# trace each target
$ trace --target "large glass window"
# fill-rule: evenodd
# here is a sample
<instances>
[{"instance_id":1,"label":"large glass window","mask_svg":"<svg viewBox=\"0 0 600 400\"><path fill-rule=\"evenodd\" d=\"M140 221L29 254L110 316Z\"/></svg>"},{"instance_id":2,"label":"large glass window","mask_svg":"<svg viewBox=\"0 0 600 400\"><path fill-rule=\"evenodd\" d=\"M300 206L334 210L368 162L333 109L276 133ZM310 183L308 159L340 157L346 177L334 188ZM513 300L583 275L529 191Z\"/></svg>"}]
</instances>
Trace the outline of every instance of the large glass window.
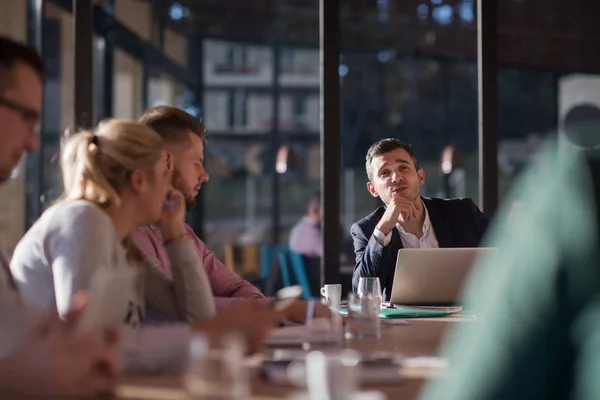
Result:
<instances>
[{"instance_id":1,"label":"large glass window","mask_svg":"<svg viewBox=\"0 0 600 400\"><path fill-rule=\"evenodd\" d=\"M202 191L201 218L192 220L219 236L221 228L232 232L227 241L233 243L254 236L257 241L286 243L290 228L305 212L307 200L319 189L320 77L318 2L287 1L220 4L209 1L166 2L147 0L99 0L94 3L115 16L121 35L105 31L94 33L94 87L95 115L131 119L137 119L145 107L170 103L202 117L209 134L207 160L212 178ZM476 53L477 29L475 0L363 1L341 0L340 94L342 135L341 216L345 242L349 242L348 232L350 225L380 204L365 189L364 157L369 145L382 138L395 137L412 144L427 175L422 195L478 198L477 79ZM598 77L593 47L586 38L594 22L581 9L563 0L501 0L498 7L499 183L503 194L547 135L582 95L595 104L593 92L580 89L593 87ZM74 122L73 20L65 2L45 2L44 52L49 72L46 84L44 124L39 172L33 179L42 210L54 200L60 190L57 157L59 135ZM25 26L2 14L2 31L25 39ZM265 225L264 235L248 235L249 220ZM15 14L26 20L26 4L12 1ZM113 66L103 62L107 43L114 43L114 54L108 53Z\"/></svg>"},{"instance_id":2,"label":"large glass window","mask_svg":"<svg viewBox=\"0 0 600 400\"><path fill-rule=\"evenodd\" d=\"M239 141L219 138L218 134L211 135L209 130L209 141L205 151L205 166L211 181L202 187L205 220L205 233L207 245L222 254L226 246L262 243L269 240L271 231L272 186L270 176L271 172L265 162L265 153L269 151L268 145L261 141Z\"/></svg>"},{"instance_id":3,"label":"large glass window","mask_svg":"<svg viewBox=\"0 0 600 400\"><path fill-rule=\"evenodd\" d=\"M203 52L205 56L203 74L205 90L204 97L204 111L206 126L216 135L220 134L245 133L270 133L273 129L273 50L271 46L248 45L240 42L231 42L206 39L203 45Z\"/></svg>"},{"instance_id":4,"label":"large glass window","mask_svg":"<svg viewBox=\"0 0 600 400\"><path fill-rule=\"evenodd\" d=\"M583 103L589 104L596 109L600 108L600 98L597 94L600 80L600 63L596 56L595 43L591 38L596 29L596 22L588 9L580 4L562 0L542 1L538 0L516 1L499 1L498 14L499 76L499 176L501 195L505 194L513 181L529 162L536 151L547 137L557 132L557 128L571 109Z\"/></svg>"},{"instance_id":5,"label":"large glass window","mask_svg":"<svg viewBox=\"0 0 600 400\"><path fill-rule=\"evenodd\" d=\"M206 38L203 42L203 84L204 88L202 116L208 131L208 144L206 148L206 167L211 181L203 187L202 192L207 242L210 246L223 255L226 248L235 247L241 244L253 244L262 243L270 239L272 230L272 176L274 170L271 140L273 129L273 50L271 46Z\"/></svg>"},{"instance_id":6,"label":"large glass window","mask_svg":"<svg viewBox=\"0 0 600 400\"><path fill-rule=\"evenodd\" d=\"M113 106L113 117L130 120L136 120L141 114L143 110L143 103L142 99L143 91L143 67L141 62L132 57L120 49L116 49L114 59Z\"/></svg>"},{"instance_id":7,"label":"large glass window","mask_svg":"<svg viewBox=\"0 0 600 400\"><path fill-rule=\"evenodd\" d=\"M34 210L40 212L51 205L60 195L62 188L59 160L60 137L67 128L74 128L74 49L73 22L71 14L51 3L47 3L44 7L43 37L44 41L44 60L46 64L46 78L44 92L42 132L40 134L40 168L30 177L32 186L36 188L35 194L38 198L31 199L32 203L39 201L39 209ZM28 225L32 224L39 216L32 210Z\"/></svg>"},{"instance_id":8,"label":"large glass window","mask_svg":"<svg viewBox=\"0 0 600 400\"><path fill-rule=\"evenodd\" d=\"M345 213L345 221L356 221L374 210L380 203L372 198L366 189L365 155L369 146L380 139L394 137L412 145L427 176L421 195L448 197L467 196L478 200L477 86L475 5L473 1L424 0L417 2L362 2L342 1L342 51L340 65L342 120L342 146L344 177L344 196L353 196L352 209ZM445 171L440 167L443 152L452 152L452 168Z\"/></svg>"},{"instance_id":9,"label":"large glass window","mask_svg":"<svg viewBox=\"0 0 600 400\"><path fill-rule=\"evenodd\" d=\"M159 2L147 1L125 0L114 0L116 19L126 27L134 32L142 39L150 43L157 43L156 21L153 17L153 3L157 3Z\"/></svg>"}]
</instances>

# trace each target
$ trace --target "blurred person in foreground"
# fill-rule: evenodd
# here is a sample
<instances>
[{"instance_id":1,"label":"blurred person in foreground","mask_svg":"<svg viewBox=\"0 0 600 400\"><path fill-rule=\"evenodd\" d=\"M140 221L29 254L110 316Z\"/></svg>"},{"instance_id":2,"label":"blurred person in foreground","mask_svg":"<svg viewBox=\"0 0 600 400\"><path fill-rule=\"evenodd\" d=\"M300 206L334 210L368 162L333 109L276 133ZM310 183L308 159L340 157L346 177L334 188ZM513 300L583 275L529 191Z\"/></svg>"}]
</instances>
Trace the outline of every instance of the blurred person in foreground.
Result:
<instances>
[{"instance_id":1,"label":"blurred person in foreground","mask_svg":"<svg viewBox=\"0 0 600 400\"><path fill-rule=\"evenodd\" d=\"M380 198L384 205L351 226L351 234L354 242L355 266L352 282L354 291L356 291L360 277L379 277L384 293L384 301L388 301L391 294L398 251L403 248L429 248L478 247L487 226L487 219L470 198L450 199L428 198L420 196L420 189L425 181L425 172L420 166L412 146L394 138L380 140L371 146L366 155L367 189L373 197Z\"/></svg>"},{"instance_id":2,"label":"blurred person in foreground","mask_svg":"<svg viewBox=\"0 0 600 400\"><path fill-rule=\"evenodd\" d=\"M92 332L78 333L72 328L78 317L76 312L69 312L62 321L55 315L38 312L20 297L9 269L8 260L0 247L0 392L13 399L22 396L82 396L113 392L120 369L116 345L105 344L98 334ZM34 50L5 37L0 37L0 182L7 181L25 153L35 151L38 145L37 126L41 117L44 69L42 60Z\"/></svg>"},{"instance_id":3,"label":"blurred person in foreground","mask_svg":"<svg viewBox=\"0 0 600 400\"><path fill-rule=\"evenodd\" d=\"M172 177L172 186L183 193L188 211L193 209L196 204L196 197L203 184L210 179L204 167L204 149L206 141L206 130L201 120L176 107L170 106L159 106L147 109L138 121L151 128L160 135L164 142L165 148L174 158L174 169ZM208 276L215 300L217 312L221 311L232 305L252 299L258 299L265 302L269 301L256 287L233 272L217 258L214 254L194 232L192 228L186 224L186 232L193 241L200 261L197 268L204 268ZM171 265L166 252L162 235L155 225L151 224L133 231L132 237L141 249L153 257L156 262L167 274L171 274ZM306 318L308 302L304 301L297 301L282 312L283 319L302 324ZM330 312L328 308L318 303L315 311L319 316Z\"/></svg>"},{"instance_id":4,"label":"blurred person in foreground","mask_svg":"<svg viewBox=\"0 0 600 400\"><path fill-rule=\"evenodd\" d=\"M552 140L514 186L511 195L505 199L486 241L488 245L498 247L498 251L482 258L468 283L465 294L465 306L477 316L476 322L457 323L445 346L444 353L449 358L449 369L444 376L431 382L423 392L421 399L472 400L512 399L600 399L600 222L600 140L598 120L566 125L558 141Z\"/></svg>"}]
</instances>

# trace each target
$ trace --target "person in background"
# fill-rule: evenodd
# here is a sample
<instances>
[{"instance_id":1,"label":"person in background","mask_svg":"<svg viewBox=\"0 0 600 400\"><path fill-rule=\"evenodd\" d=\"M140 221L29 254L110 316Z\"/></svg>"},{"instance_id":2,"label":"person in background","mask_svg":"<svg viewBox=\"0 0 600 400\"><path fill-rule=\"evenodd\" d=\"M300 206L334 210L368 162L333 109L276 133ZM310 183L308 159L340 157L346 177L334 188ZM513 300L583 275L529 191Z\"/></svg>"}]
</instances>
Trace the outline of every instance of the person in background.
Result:
<instances>
[{"instance_id":1,"label":"person in background","mask_svg":"<svg viewBox=\"0 0 600 400\"><path fill-rule=\"evenodd\" d=\"M175 107L167 106L158 106L148 110L140 117L139 122L151 128L160 135L163 140L165 148L173 157L174 167L172 178L172 185L183 194L187 211L193 209L196 204L196 197L203 184L210 178L204 168L204 148L206 136L205 129L201 121L186 112ZM197 266L203 266L209 279L214 297L217 310L223 309L230 305L245 299L264 299L263 295L256 287L233 272L219 260L215 256L213 252L197 237L191 227L186 224L185 230L193 242L196 253L200 261ZM168 275L172 275L172 267L164 247L164 237L154 224L149 224L134 230L132 237L141 249L154 258L156 262Z\"/></svg>"},{"instance_id":2,"label":"person in background","mask_svg":"<svg viewBox=\"0 0 600 400\"><path fill-rule=\"evenodd\" d=\"M321 214L321 202L320 193L318 192L312 195L308 203L307 212L296 224L292 229L290 233L289 244L291 250L302 255L303 262L309 282L312 296L318 296L320 292L322 245Z\"/></svg>"},{"instance_id":3,"label":"person in background","mask_svg":"<svg viewBox=\"0 0 600 400\"><path fill-rule=\"evenodd\" d=\"M204 149L206 138L206 131L201 121L181 109L171 106L158 106L149 109L140 117L139 122L150 127L162 137L166 150L174 157L174 169L172 179L173 187L183 193L187 209L191 210L196 204L196 197L203 184L210 179L204 168ZM216 308L218 312L234 304L251 299L265 299L264 295L253 285L236 274L215 257L214 253L196 236L190 226L185 225L186 231L194 243L196 251L202 262L197 266L206 270L215 299ZM132 236L141 249L152 256L161 268L169 274L172 267L165 251L163 236L156 226L149 225L135 229ZM284 316L288 321L303 323L306 317L307 301L298 301L284 311ZM317 314L330 312L327 308L318 303Z\"/></svg>"},{"instance_id":4,"label":"person in background","mask_svg":"<svg viewBox=\"0 0 600 400\"><path fill-rule=\"evenodd\" d=\"M485 244L498 247L498 251L482 258L467 284L464 300L465 307L478 317L475 323L457 323L444 346L443 355L448 358L450 371L442 378L432 380L420 396L421 400L561 399L600 399L600 260L600 158L598 152L576 151L567 143L566 134L557 143L553 139L513 186L513 190L504 200ZM591 130L588 143L598 144L598 119Z\"/></svg>"},{"instance_id":5,"label":"person in background","mask_svg":"<svg viewBox=\"0 0 600 400\"><path fill-rule=\"evenodd\" d=\"M360 277L379 277L384 293L384 300L389 301L394 278L397 253L402 248L426 248L475 247L479 246L487 225L487 219L471 199L450 199L426 198L420 196L420 187L425 183L425 172L420 166L415 153L410 145L389 137L372 145L366 154L367 189L372 196L381 199L384 205L352 225L351 230L354 245L355 259L355 267L353 275L353 290L356 291Z\"/></svg>"},{"instance_id":6,"label":"person in background","mask_svg":"<svg viewBox=\"0 0 600 400\"><path fill-rule=\"evenodd\" d=\"M120 366L117 347L103 342L99 334L92 332L75 332L73 324L78 316L71 314L63 321L52 315L39 312L29 305L20 297L10 271L7 257L3 254L4 246L0 239L0 392L11 398L22 396L86 396L110 393L114 390L120 371ZM42 90L44 75L43 61L34 50L0 35L0 183L7 181L25 153L35 151L39 143L37 128L42 112Z\"/></svg>"},{"instance_id":7,"label":"person in background","mask_svg":"<svg viewBox=\"0 0 600 400\"><path fill-rule=\"evenodd\" d=\"M289 245L292 251L308 257L322 257L322 242L321 219L321 204L320 193L317 192L311 196L308 205L306 214L295 224L290 233Z\"/></svg>"},{"instance_id":8,"label":"person in background","mask_svg":"<svg viewBox=\"0 0 600 400\"><path fill-rule=\"evenodd\" d=\"M463 158L459 151L454 146L448 145L442 151L440 166L440 170L442 177L442 187L436 196L442 198L460 198L466 196L466 181L467 181Z\"/></svg>"}]
</instances>

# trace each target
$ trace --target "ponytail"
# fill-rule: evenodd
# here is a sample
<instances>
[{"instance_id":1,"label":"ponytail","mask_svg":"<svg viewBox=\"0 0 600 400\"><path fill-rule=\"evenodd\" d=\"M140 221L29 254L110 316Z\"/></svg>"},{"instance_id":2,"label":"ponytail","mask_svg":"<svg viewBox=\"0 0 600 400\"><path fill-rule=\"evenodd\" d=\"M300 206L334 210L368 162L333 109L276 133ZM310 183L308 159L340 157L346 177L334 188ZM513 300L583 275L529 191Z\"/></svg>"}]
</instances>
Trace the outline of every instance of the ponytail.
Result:
<instances>
[{"instance_id":1,"label":"ponytail","mask_svg":"<svg viewBox=\"0 0 600 400\"><path fill-rule=\"evenodd\" d=\"M161 155L163 144L159 135L149 128L137 123L114 120L110 120L99 125L95 132L86 131L74 134L66 133L63 143L61 162L64 190L63 199L73 200L78 199L88 200L103 208L119 206L121 201L120 195L127 184L132 171L138 169L151 176L153 168Z\"/></svg>"},{"instance_id":2,"label":"ponytail","mask_svg":"<svg viewBox=\"0 0 600 400\"><path fill-rule=\"evenodd\" d=\"M111 206L119 206L120 202L120 197L116 189L106 178L99 163L100 154L103 138L88 132L81 132L70 138L65 144L62 160L63 180L66 199L85 199L94 203L103 208L107 208Z\"/></svg>"},{"instance_id":3,"label":"ponytail","mask_svg":"<svg viewBox=\"0 0 600 400\"><path fill-rule=\"evenodd\" d=\"M159 135L151 129L143 125L133 122L111 120L100 124L95 132L84 131L74 134L66 132L62 142L61 165L64 189L61 200L87 200L104 209L111 207L119 207L121 203L121 193L129 182L131 171L140 170L149 176L153 176L153 168L162 155L163 143ZM128 258L132 261L143 261L143 254L129 237L124 239L122 243L127 252Z\"/></svg>"}]
</instances>

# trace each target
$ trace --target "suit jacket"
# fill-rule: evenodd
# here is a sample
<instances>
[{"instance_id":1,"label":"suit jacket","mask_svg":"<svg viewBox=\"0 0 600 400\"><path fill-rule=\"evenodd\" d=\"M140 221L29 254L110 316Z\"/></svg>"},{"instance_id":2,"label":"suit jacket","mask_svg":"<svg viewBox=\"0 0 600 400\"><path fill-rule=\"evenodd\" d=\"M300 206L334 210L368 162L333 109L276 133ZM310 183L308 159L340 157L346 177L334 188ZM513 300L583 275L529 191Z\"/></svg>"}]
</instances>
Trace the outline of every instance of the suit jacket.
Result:
<instances>
[{"instance_id":1,"label":"suit jacket","mask_svg":"<svg viewBox=\"0 0 600 400\"><path fill-rule=\"evenodd\" d=\"M361 277L379 277L384 292L384 300L388 299L391 293L398 251L403 247L401 237L398 229L393 229L391 241L388 246L382 246L373 235L374 230L386 210L386 206L381 206L369 215L352 225L351 231L356 259L352 282L353 291L357 290L358 282ZM487 219L471 199L453 199L421 198L429 214L430 220L440 248L465 247L478 247L487 226Z\"/></svg>"}]
</instances>

